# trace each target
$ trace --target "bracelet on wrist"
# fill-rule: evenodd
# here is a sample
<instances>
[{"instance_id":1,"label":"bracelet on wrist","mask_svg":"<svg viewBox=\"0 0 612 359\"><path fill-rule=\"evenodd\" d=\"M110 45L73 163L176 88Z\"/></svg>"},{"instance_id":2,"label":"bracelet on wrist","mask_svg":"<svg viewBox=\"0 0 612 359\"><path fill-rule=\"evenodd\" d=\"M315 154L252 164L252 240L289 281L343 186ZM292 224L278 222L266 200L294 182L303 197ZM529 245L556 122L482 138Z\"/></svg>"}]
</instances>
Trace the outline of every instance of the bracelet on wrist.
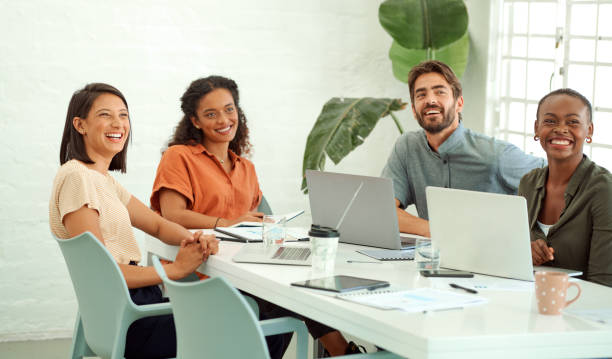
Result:
<instances>
[{"instance_id":1,"label":"bracelet on wrist","mask_svg":"<svg viewBox=\"0 0 612 359\"><path fill-rule=\"evenodd\" d=\"M216 228L219 221L220 221L221 217L218 217L216 220L213 228Z\"/></svg>"}]
</instances>

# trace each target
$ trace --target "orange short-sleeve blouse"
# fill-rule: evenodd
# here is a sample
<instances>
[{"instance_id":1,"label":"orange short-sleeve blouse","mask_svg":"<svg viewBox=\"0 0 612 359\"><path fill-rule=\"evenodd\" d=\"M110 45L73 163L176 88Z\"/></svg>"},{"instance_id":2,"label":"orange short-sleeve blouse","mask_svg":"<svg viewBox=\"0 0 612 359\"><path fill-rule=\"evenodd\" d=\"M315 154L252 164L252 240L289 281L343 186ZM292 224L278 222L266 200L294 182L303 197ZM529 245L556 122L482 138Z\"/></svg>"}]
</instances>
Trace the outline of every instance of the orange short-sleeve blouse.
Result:
<instances>
[{"instance_id":1,"label":"orange short-sleeve blouse","mask_svg":"<svg viewBox=\"0 0 612 359\"><path fill-rule=\"evenodd\" d=\"M246 159L238 156L230 150L229 155L232 165L232 170L228 175L216 157L201 144L193 146L187 145L175 145L168 148L162 156L157 171L150 200L153 210L160 212L159 191L163 188L174 190L183 195L188 201L188 209L206 215L233 220L256 208L260 203L262 195L253 163Z\"/></svg>"}]
</instances>

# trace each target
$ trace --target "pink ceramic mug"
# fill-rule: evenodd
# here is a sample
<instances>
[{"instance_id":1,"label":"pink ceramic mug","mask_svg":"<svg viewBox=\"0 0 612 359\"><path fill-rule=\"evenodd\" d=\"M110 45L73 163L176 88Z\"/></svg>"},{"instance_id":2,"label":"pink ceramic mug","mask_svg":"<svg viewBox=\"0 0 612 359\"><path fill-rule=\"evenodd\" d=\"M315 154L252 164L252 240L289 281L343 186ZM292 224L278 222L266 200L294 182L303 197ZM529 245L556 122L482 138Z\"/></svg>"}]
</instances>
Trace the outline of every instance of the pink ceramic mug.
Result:
<instances>
[{"instance_id":1,"label":"pink ceramic mug","mask_svg":"<svg viewBox=\"0 0 612 359\"><path fill-rule=\"evenodd\" d=\"M535 290L539 313L549 315L559 315L562 309L568 306L578 299L581 293L581 288L577 283L569 282L567 273L565 273L550 271L540 271L535 273ZM571 300L566 300L567 288L574 285L578 291L577 295Z\"/></svg>"}]
</instances>

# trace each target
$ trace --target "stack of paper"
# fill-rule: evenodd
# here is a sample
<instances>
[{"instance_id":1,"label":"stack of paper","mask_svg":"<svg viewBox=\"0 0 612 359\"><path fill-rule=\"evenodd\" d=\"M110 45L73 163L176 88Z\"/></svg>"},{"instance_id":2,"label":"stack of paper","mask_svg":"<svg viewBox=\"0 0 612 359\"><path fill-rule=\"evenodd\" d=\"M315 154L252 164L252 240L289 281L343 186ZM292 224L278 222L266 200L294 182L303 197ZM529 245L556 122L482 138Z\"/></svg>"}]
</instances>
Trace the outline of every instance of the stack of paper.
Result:
<instances>
[{"instance_id":1,"label":"stack of paper","mask_svg":"<svg viewBox=\"0 0 612 359\"><path fill-rule=\"evenodd\" d=\"M286 222L288 222L295 218L304 213L304 210L300 210L293 212L279 215L275 215L273 216L275 224L283 220ZM230 227L260 227L262 226L262 222L243 221L236 224Z\"/></svg>"},{"instance_id":2,"label":"stack of paper","mask_svg":"<svg viewBox=\"0 0 612 359\"><path fill-rule=\"evenodd\" d=\"M246 242L262 242L262 227L219 227L214 230L222 235L218 236L227 240L232 240ZM301 227L286 227L287 241L308 240L308 230Z\"/></svg>"},{"instance_id":3,"label":"stack of paper","mask_svg":"<svg viewBox=\"0 0 612 359\"><path fill-rule=\"evenodd\" d=\"M262 222L241 222L229 227L217 227L214 229L218 238L232 241L247 242L262 242ZM308 230L300 227L286 227L287 240L289 241L308 240ZM278 215L274 216L275 222L285 221L285 223L304 213L304 210L298 211L282 215Z\"/></svg>"},{"instance_id":4,"label":"stack of paper","mask_svg":"<svg viewBox=\"0 0 612 359\"><path fill-rule=\"evenodd\" d=\"M563 313L575 316L592 321L599 323L608 325L612 325L612 308L590 309L575 309L571 308L569 309L564 309Z\"/></svg>"},{"instance_id":5,"label":"stack of paper","mask_svg":"<svg viewBox=\"0 0 612 359\"><path fill-rule=\"evenodd\" d=\"M369 293L349 293L336 295L338 298L358 303L383 309L399 309L408 312L418 312L456 308L486 303L488 299L475 295L468 295L430 288L420 288L408 290L386 290L376 291Z\"/></svg>"}]
</instances>

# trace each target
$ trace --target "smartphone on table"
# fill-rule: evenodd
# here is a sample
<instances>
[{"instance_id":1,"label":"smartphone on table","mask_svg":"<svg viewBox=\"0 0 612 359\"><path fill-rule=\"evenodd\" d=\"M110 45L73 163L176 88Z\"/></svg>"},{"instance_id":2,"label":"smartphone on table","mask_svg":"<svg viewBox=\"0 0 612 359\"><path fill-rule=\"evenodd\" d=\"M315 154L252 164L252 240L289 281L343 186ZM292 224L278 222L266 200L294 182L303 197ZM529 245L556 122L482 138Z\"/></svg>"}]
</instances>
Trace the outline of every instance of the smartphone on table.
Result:
<instances>
[{"instance_id":1,"label":"smartphone on table","mask_svg":"<svg viewBox=\"0 0 612 359\"><path fill-rule=\"evenodd\" d=\"M421 275L425 277L440 277L461 278L472 278L474 275L470 272L450 270L424 270L420 271Z\"/></svg>"}]
</instances>

